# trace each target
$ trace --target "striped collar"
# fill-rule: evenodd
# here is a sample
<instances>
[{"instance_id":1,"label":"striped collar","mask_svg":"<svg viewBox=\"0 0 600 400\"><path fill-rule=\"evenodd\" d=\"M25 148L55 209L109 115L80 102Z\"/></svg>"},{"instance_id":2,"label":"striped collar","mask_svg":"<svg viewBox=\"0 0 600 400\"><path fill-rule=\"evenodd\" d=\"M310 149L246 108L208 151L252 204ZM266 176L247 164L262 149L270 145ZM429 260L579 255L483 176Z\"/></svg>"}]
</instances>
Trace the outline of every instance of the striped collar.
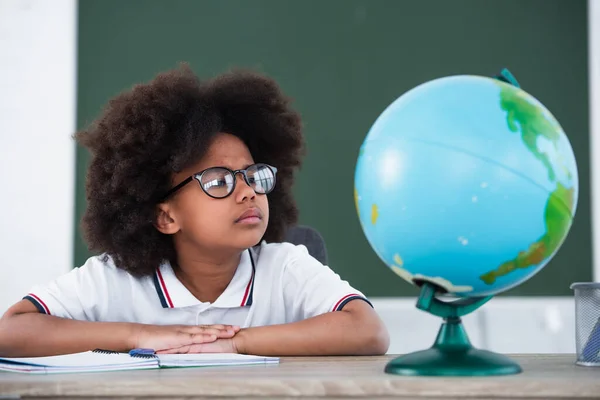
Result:
<instances>
[{"instance_id":1,"label":"striped collar","mask_svg":"<svg viewBox=\"0 0 600 400\"><path fill-rule=\"evenodd\" d=\"M246 252L243 252L240 261L233 278L223 293L217 299L214 303L202 302L195 298L176 276L169 262L164 263L153 273L153 281L158 297L163 308L176 308L203 305L221 308L233 308L238 307L251 306L253 301L253 294L255 275L255 264L251 249Z\"/></svg>"}]
</instances>

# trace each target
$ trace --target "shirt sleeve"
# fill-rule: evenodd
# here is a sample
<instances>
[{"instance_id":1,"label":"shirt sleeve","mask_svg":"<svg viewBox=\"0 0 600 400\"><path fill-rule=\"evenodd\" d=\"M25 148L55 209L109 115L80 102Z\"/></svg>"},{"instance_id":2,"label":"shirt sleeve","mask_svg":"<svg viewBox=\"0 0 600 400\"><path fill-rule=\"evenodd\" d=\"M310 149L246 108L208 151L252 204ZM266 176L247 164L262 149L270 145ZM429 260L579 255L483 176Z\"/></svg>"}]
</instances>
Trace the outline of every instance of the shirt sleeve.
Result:
<instances>
[{"instance_id":1,"label":"shirt sleeve","mask_svg":"<svg viewBox=\"0 0 600 400\"><path fill-rule=\"evenodd\" d=\"M307 318L329 312L342 310L346 304L354 300L366 301L371 307L372 305L365 295L353 287L330 268L324 265L310 255L306 247L302 245L296 245L291 250L285 266L283 280L283 293L286 309L286 314L291 316L290 322Z\"/></svg>"},{"instance_id":2,"label":"shirt sleeve","mask_svg":"<svg viewBox=\"0 0 600 400\"><path fill-rule=\"evenodd\" d=\"M99 258L94 257L89 259L83 266L76 268L46 284L34 286L23 299L28 300L34 304L40 313L66 318L80 320L96 321L107 306L101 300L107 298L98 294L106 291L106 268Z\"/></svg>"}]
</instances>

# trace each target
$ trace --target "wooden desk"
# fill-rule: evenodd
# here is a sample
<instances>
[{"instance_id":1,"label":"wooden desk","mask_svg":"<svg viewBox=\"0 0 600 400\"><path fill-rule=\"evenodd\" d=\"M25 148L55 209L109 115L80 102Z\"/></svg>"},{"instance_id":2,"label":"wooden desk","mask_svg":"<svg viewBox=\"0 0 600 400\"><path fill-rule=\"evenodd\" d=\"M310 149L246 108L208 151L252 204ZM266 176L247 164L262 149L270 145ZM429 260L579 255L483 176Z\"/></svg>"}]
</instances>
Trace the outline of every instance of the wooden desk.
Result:
<instances>
[{"instance_id":1,"label":"wooden desk","mask_svg":"<svg viewBox=\"0 0 600 400\"><path fill-rule=\"evenodd\" d=\"M566 355L525 355L514 357L524 369L523 373L511 376L470 378L406 377L393 376L383 373L384 364L393 356L378 357L282 358L279 365L266 366L171 369L66 375L27 375L0 372L0 398L56 398L75 397L79 399L104 397L133 398L143 397L189 399L193 398L208 399L226 398L230 399L267 398L273 399L294 398L411 399L537 399L600 399L600 368L574 366L574 357Z\"/></svg>"}]
</instances>

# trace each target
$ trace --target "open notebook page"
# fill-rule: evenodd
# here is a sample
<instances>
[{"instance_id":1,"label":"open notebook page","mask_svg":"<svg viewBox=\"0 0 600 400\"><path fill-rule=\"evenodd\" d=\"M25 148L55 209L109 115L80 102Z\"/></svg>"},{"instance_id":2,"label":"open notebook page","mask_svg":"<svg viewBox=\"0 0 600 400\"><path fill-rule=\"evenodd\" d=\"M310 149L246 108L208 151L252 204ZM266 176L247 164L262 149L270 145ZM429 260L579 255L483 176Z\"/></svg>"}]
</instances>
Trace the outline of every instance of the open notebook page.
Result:
<instances>
[{"instance_id":1,"label":"open notebook page","mask_svg":"<svg viewBox=\"0 0 600 400\"><path fill-rule=\"evenodd\" d=\"M169 354L134 356L124 353L96 351L89 351L80 353L45 357L13 358L0 358L0 370L16 372L39 373L95 372L137 369L149 369L163 367L196 367L246 365L271 364L278 363L280 358L250 355L219 353L193 354Z\"/></svg>"},{"instance_id":2,"label":"open notebook page","mask_svg":"<svg viewBox=\"0 0 600 400\"><path fill-rule=\"evenodd\" d=\"M278 357L268 357L230 353L203 353L201 354L157 354L159 361L160 367L195 366L239 365L260 364L272 364L280 362Z\"/></svg>"},{"instance_id":3,"label":"open notebook page","mask_svg":"<svg viewBox=\"0 0 600 400\"><path fill-rule=\"evenodd\" d=\"M107 371L133 369L137 369L158 368L158 363L156 359L150 358L147 359L132 357L125 353L107 353L91 351L56 356L19 358L0 358L0 370L19 372L57 373L91 371Z\"/></svg>"}]
</instances>

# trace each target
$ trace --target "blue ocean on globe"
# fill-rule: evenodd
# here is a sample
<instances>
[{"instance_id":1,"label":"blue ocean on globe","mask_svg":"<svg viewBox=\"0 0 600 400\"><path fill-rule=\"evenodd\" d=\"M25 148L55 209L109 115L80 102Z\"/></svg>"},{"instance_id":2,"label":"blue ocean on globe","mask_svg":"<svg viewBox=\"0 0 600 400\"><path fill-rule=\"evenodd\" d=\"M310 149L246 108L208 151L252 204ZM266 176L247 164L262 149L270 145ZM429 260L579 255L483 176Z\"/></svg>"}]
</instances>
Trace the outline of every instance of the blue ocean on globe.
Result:
<instances>
[{"instance_id":1,"label":"blue ocean on globe","mask_svg":"<svg viewBox=\"0 0 600 400\"><path fill-rule=\"evenodd\" d=\"M412 283L433 282L450 294L460 298L493 295L517 286L541 270L557 252L567 236L575 214L578 196L578 175L576 161L569 141L556 119L537 99L518 87L494 78L466 75L441 78L419 85L396 99L376 120L364 140L356 163L354 197L361 226L370 245L381 260L402 278Z\"/></svg>"}]
</instances>

